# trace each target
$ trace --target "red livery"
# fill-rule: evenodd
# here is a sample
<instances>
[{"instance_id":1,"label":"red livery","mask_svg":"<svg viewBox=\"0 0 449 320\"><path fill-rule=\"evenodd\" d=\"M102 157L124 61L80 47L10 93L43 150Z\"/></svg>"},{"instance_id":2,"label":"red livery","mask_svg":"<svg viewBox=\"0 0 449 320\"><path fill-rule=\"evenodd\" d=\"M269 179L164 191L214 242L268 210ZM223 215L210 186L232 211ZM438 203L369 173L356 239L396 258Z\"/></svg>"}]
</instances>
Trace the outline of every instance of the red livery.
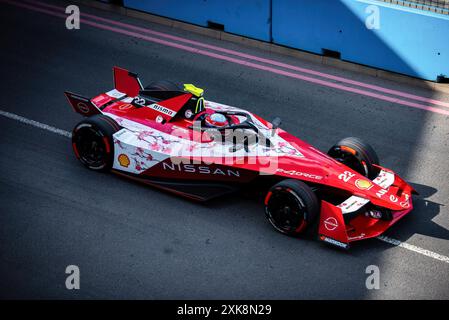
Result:
<instances>
[{"instance_id":1,"label":"red livery","mask_svg":"<svg viewBox=\"0 0 449 320\"><path fill-rule=\"evenodd\" d=\"M72 143L75 155L88 168L99 171L111 171L180 195L202 201L244 189L256 190L263 195L266 216L275 229L285 234L294 236L308 232L318 235L320 240L347 249L351 242L378 236L412 210L412 200L413 188L390 169L382 167L375 152L371 146L357 138L346 138L341 140L324 153L280 128L280 119L276 118L271 123L246 110L206 100L202 89L190 84L178 85L168 81L158 81L143 87L137 75L121 68L114 67L114 89L90 99L68 92L64 93L73 109L85 117L73 130Z\"/></svg>"}]
</instances>

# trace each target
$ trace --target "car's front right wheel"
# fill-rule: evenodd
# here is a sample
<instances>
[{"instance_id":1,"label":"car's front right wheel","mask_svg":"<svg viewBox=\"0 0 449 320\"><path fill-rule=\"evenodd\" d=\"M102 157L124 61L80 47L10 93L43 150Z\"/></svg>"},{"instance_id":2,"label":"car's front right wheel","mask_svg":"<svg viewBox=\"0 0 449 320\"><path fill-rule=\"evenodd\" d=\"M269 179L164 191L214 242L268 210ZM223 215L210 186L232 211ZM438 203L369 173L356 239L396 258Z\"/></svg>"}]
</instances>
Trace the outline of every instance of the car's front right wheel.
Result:
<instances>
[{"instance_id":1,"label":"car's front right wheel","mask_svg":"<svg viewBox=\"0 0 449 320\"><path fill-rule=\"evenodd\" d=\"M349 137L341 140L337 143L328 151L328 155L363 175L373 180L377 176L378 172L376 165L379 165L379 158L372 146L358 138L353 137Z\"/></svg>"},{"instance_id":2,"label":"car's front right wheel","mask_svg":"<svg viewBox=\"0 0 449 320\"><path fill-rule=\"evenodd\" d=\"M312 225L319 215L320 206L317 198L313 190L302 181L291 179L285 179L271 187L265 198L265 211L267 219L276 230L286 235L295 236L302 234L306 229Z\"/></svg>"}]
</instances>

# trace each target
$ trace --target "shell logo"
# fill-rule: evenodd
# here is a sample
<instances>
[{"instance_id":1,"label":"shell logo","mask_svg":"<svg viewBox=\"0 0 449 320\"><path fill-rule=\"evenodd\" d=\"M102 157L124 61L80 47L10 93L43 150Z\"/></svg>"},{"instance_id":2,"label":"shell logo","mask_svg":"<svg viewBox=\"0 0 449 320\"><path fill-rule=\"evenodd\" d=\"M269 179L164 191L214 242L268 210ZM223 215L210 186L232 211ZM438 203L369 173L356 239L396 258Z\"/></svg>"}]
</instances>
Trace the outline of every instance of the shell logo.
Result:
<instances>
[{"instance_id":1,"label":"shell logo","mask_svg":"<svg viewBox=\"0 0 449 320\"><path fill-rule=\"evenodd\" d=\"M118 157L118 161L120 165L127 168L130 164L130 160L128 156L124 154L120 154Z\"/></svg>"},{"instance_id":2,"label":"shell logo","mask_svg":"<svg viewBox=\"0 0 449 320\"><path fill-rule=\"evenodd\" d=\"M357 179L355 183L356 187L362 190L369 190L373 185L370 181L361 179Z\"/></svg>"}]
</instances>

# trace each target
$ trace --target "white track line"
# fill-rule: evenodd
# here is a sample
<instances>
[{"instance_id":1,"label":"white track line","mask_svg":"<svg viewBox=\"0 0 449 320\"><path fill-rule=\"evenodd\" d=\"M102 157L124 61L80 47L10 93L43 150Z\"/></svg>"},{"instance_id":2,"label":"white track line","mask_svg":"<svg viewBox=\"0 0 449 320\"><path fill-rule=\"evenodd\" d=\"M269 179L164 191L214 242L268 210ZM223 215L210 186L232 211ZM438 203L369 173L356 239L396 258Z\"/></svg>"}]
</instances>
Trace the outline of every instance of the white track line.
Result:
<instances>
[{"instance_id":1,"label":"white track line","mask_svg":"<svg viewBox=\"0 0 449 320\"><path fill-rule=\"evenodd\" d=\"M393 245L401 247L406 249L437 260L447 263L449 263L449 257L430 251L404 242L402 242L396 239L391 238L384 236L378 236L377 239Z\"/></svg>"},{"instance_id":2,"label":"white track line","mask_svg":"<svg viewBox=\"0 0 449 320\"><path fill-rule=\"evenodd\" d=\"M419 254L441 261L449 264L449 257L427 250L401 241L396 239L384 236L378 236L377 239L395 246L397 246ZM71 133L67 131L51 126L29 119L15 114L0 110L0 115L10 119L18 121L25 124L33 126L40 129L46 130L59 135L71 138Z\"/></svg>"},{"instance_id":3,"label":"white track line","mask_svg":"<svg viewBox=\"0 0 449 320\"><path fill-rule=\"evenodd\" d=\"M42 123L20 116L15 114L0 110L0 115L4 116L4 117L24 123L35 127L41 129L45 130L70 138L72 136L70 132Z\"/></svg>"}]
</instances>

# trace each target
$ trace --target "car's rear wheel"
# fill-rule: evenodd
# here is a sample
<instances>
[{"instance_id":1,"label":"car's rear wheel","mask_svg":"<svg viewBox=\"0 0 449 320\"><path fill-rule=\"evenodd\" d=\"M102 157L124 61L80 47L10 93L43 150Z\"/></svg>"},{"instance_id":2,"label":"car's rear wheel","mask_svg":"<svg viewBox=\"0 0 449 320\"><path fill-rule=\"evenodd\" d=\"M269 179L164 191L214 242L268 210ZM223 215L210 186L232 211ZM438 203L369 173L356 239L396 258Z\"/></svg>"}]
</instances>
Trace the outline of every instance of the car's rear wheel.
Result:
<instances>
[{"instance_id":1,"label":"car's rear wheel","mask_svg":"<svg viewBox=\"0 0 449 320\"><path fill-rule=\"evenodd\" d=\"M72 145L76 156L80 162L91 170L102 171L107 171L112 167L114 150L113 145L113 134L119 130L120 130L120 126L112 119L103 115L94 115L78 123L73 130L72 135Z\"/></svg>"},{"instance_id":2,"label":"car's rear wheel","mask_svg":"<svg viewBox=\"0 0 449 320\"><path fill-rule=\"evenodd\" d=\"M171 81L167 80L160 80L151 83L145 87L145 90L154 91L177 91L181 90L179 86L175 83Z\"/></svg>"},{"instance_id":3,"label":"car's rear wheel","mask_svg":"<svg viewBox=\"0 0 449 320\"><path fill-rule=\"evenodd\" d=\"M373 179L378 173L378 169L373 165L379 165L379 160L377 155L373 148L370 145L358 138L352 137L341 139L338 143L337 143L328 151L328 155L359 173L371 179Z\"/></svg>"},{"instance_id":4,"label":"car's rear wheel","mask_svg":"<svg viewBox=\"0 0 449 320\"><path fill-rule=\"evenodd\" d=\"M265 199L265 209L266 217L275 229L280 232L292 236L296 236L304 232L308 226L313 224L319 214L319 201L311 188L301 181L290 179L286 179L274 185L269 191Z\"/></svg>"}]
</instances>

